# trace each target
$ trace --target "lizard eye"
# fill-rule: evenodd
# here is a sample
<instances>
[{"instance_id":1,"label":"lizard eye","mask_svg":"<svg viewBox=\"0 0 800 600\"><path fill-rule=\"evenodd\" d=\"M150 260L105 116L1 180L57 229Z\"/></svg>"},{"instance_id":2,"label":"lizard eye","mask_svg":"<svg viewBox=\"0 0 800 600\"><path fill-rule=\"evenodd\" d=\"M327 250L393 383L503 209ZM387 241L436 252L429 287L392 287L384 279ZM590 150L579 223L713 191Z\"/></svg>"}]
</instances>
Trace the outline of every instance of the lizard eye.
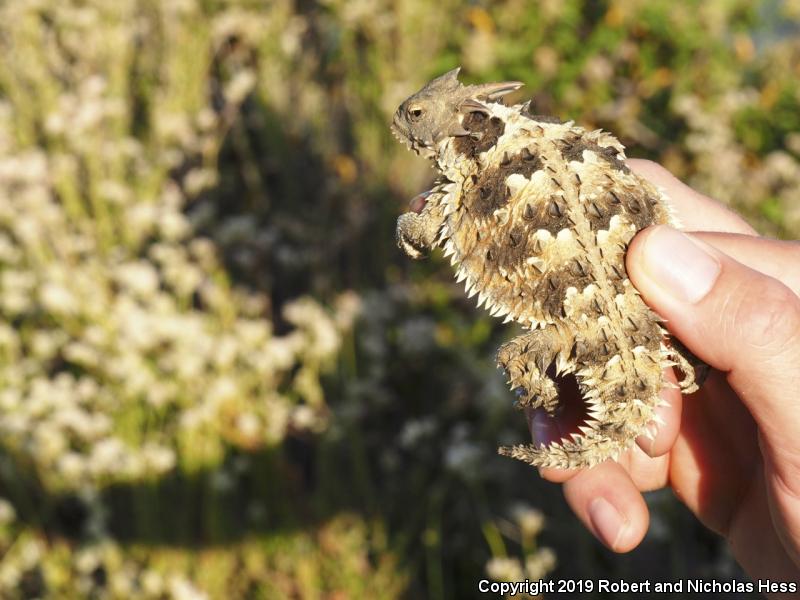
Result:
<instances>
[{"instance_id":1,"label":"lizard eye","mask_svg":"<svg viewBox=\"0 0 800 600\"><path fill-rule=\"evenodd\" d=\"M413 107L408 110L408 113L409 117L412 121L416 121L421 117L423 113L423 109L418 107Z\"/></svg>"}]
</instances>

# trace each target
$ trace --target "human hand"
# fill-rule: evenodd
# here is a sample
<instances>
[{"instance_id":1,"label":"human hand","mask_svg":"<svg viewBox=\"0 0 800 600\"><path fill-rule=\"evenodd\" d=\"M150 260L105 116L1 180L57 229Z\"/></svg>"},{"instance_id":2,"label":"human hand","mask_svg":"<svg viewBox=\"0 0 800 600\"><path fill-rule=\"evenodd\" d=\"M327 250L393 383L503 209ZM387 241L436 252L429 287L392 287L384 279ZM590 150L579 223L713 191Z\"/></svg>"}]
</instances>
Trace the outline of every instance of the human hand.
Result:
<instances>
[{"instance_id":1,"label":"human hand","mask_svg":"<svg viewBox=\"0 0 800 600\"><path fill-rule=\"evenodd\" d=\"M613 551L625 552L637 547L646 532L650 518L641 492L669 486L706 526L726 537L737 560L753 578L792 581L800 579L800 330L800 243L761 239L751 227L727 208L685 186L660 166L649 161L630 160L630 167L665 190L685 231L704 231L687 235L664 226L652 227L636 236L629 249L626 262L630 278L649 306L667 320L667 328L696 355L714 368L702 389L684 400L675 388L661 391L670 406L658 409L663 422L653 440L642 436L635 447L616 462L607 461L590 470L541 469L542 477L563 483L567 502L592 533ZM532 416L532 430L536 439L537 418Z\"/></svg>"}]
</instances>

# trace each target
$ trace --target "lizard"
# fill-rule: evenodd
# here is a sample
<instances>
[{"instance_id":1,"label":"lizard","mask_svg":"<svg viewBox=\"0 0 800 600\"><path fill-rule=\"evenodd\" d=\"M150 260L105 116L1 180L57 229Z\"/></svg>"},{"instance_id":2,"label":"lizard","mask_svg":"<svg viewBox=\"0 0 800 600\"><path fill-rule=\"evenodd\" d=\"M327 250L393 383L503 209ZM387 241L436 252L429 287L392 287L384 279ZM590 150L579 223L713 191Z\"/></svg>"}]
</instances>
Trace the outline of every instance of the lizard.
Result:
<instances>
[{"instance_id":1,"label":"lizard","mask_svg":"<svg viewBox=\"0 0 800 600\"><path fill-rule=\"evenodd\" d=\"M400 248L413 259L423 258L432 248L441 248L456 268L456 279L494 316L520 324L525 332L502 345L496 359L507 375L518 407L556 413L560 404L557 376L572 374L588 411L577 431L559 440L499 448L499 452L538 467L587 468L625 452L641 434L652 436L657 407L666 403L659 394L663 386L676 385L665 379L664 370L677 365L683 375L677 386L685 393L697 391L706 367L677 341L669 338L660 318L646 305L628 277L624 258L629 243L637 232L653 224L680 226L663 192L627 167L624 146L611 134L601 130L588 131L572 122L534 113L530 102L507 106L502 98L523 85L517 81L464 85L458 80L459 68L435 78L400 104L393 117L391 132L415 153L430 160L440 176L433 187L416 199L424 207L399 215L395 237Z\"/></svg>"}]
</instances>

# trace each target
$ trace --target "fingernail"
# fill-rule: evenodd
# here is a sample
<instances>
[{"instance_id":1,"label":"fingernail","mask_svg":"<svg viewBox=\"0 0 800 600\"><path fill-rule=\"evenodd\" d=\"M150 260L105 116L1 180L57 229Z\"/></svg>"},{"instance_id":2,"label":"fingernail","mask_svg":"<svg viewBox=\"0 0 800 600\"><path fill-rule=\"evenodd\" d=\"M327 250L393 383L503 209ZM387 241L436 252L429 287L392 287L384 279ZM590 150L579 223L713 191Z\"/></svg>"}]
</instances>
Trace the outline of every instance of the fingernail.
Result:
<instances>
[{"instance_id":1,"label":"fingernail","mask_svg":"<svg viewBox=\"0 0 800 600\"><path fill-rule=\"evenodd\" d=\"M588 507L588 512L591 523L595 530L602 539L603 542L611 548L616 548L617 543L621 538L627 526L628 522L623 516L609 501L602 497L597 497L591 501Z\"/></svg>"},{"instance_id":2,"label":"fingernail","mask_svg":"<svg viewBox=\"0 0 800 600\"><path fill-rule=\"evenodd\" d=\"M669 294L679 301L690 303L696 303L706 296L713 286L720 272L721 268L717 258L709 253L704 244L681 232L671 228L662 226L657 228L647 237L644 248L644 268L648 276Z\"/></svg>"}]
</instances>

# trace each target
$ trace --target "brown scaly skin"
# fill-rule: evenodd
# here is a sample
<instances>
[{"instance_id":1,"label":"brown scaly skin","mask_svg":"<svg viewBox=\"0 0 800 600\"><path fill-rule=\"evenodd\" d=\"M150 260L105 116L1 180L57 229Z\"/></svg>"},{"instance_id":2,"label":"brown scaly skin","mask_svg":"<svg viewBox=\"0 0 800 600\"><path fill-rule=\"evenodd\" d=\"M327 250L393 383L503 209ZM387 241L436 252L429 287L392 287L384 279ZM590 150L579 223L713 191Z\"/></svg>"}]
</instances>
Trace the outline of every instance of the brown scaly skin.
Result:
<instances>
[{"instance_id":1,"label":"brown scaly skin","mask_svg":"<svg viewBox=\"0 0 800 600\"><path fill-rule=\"evenodd\" d=\"M660 191L625 167L624 147L610 134L530 114L528 104L507 107L495 100L522 85L517 81L463 87L454 70L434 80L401 104L394 117L392 131L415 152L433 160L443 179L428 193L423 211L398 218L397 243L414 259L439 246L457 267L457 279L494 315L518 322L529 331L501 346L497 356L522 407L541 407L552 413L558 405L558 388L546 372L551 364L557 372L574 374L590 415L578 434L546 446L525 445L501 448L500 452L537 466L567 468L590 467L629 448L640 434L649 434L664 385L663 369L677 364L685 376L679 387L687 394L696 390L695 367L675 348L668 344L658 317L646 306L627 278L624 258L628 244L637 231L656 223L676 224Z\"/></svg>"}]
</instances>

